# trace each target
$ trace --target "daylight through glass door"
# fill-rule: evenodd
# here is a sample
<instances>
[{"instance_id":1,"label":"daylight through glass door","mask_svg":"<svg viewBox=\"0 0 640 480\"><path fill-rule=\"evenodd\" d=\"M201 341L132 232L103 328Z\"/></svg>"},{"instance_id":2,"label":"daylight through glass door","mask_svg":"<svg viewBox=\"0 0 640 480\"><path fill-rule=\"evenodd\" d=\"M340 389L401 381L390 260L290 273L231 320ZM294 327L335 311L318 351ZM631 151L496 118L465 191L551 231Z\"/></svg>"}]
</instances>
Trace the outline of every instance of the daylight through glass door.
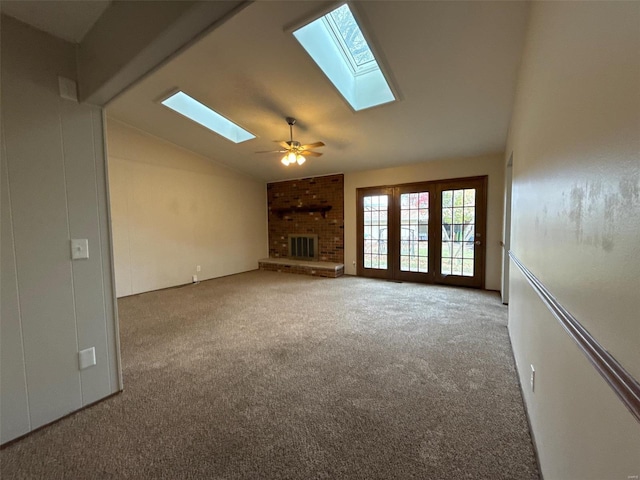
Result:
<instances>
[{"instance_id":1,"label":"daylight through glass door","mask_svg":"<svg viewBox=\"0 0 640 480\"><path fill-rule=\"evenodd\" d=\"M363 201L364 217L364 268L386 270L388 267L388 221L389 199L388 195L374 195L364 197Z\"/></svg>"},{"instance_id":2,"label":"daylight through glass door","mask_svg":"<svg viewBox=\"0 0 640 480\"><path fill-rule=\"evenodd\" d=\"M475 242L475 203L476 189L459 189L457 190L446 190L442 192L441 200L442 210L442 222L441 226L442 230L441 263L440 270L442 275L457 275L473 277L474 273Z\"/></svg>"},{"instance_id":3,"label":"daylight through glass door","mask_svg":"<svg viewBox=\"0 0 640 480\"><path fill-rule=\"evenodd\" d=\"M390 279L388 280L447 284L482 288L484 284L484 267L485 249L484 234L486 223L486 193L487 177L468 178L434 181L385 187L357 188L357 274L361 276Z\"/></svg>"},{"instance_id":4,"label":"daylight through glass door","mask_svg":"<svg viewBox=\"0 0 640 480\"><path fill-rule=\"evenodd\" d=\"M408 272L418 272L425 273L429 272L429 244L428 240L429 234L428 230L429 216L429 192L424 192L404 193L400 194L400 217L401 221L400 230L400 270Z\"/></svg>"}]
</instances>

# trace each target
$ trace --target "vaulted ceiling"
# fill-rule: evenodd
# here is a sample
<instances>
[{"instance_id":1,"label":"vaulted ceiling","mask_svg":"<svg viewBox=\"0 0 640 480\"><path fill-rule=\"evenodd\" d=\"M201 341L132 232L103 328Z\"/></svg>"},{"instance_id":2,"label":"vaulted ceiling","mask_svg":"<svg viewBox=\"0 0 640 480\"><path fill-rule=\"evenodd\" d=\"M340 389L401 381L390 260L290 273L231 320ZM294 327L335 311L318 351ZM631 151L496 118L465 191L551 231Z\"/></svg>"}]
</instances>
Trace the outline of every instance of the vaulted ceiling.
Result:
<instances>
[{"instance_id":1,"label":"vaulted ceiling","mask_svg":"<svg viewBox=\"0 0 640 480\"><path fill-rule=\"evenodd\" d=\"M1 11L6 14L53 35L73 43L79 43L85 35L104 12L111 2L110 0L74 1L20 0L3 0L0 4Z\"/></svg>"},{"instance_id":2,"label":"vaulted ceiling","mask_svg":"<svg viewBox=\"0 0 640 480\"><path fill-rule=\"evenodd\" d=\"M527 2L382 1L352 2L352 7L399 98L398 102L354 112L291 34L292 29L316 18L335 2L257 1L243 9L112 101L107 107L107 115L231 167L267 181L387 167L433 160L500 152L504 150L527 19ZM258 138L236 145L160 105L159 101L177 88L184 91L255 134ZM302 166L282 166L279 154L255 154L276 147L274 140L288 140L287 115L298 119L293 138L304 143L324 141L323 157L310 159Z\"/></svg>"}]
</instances>

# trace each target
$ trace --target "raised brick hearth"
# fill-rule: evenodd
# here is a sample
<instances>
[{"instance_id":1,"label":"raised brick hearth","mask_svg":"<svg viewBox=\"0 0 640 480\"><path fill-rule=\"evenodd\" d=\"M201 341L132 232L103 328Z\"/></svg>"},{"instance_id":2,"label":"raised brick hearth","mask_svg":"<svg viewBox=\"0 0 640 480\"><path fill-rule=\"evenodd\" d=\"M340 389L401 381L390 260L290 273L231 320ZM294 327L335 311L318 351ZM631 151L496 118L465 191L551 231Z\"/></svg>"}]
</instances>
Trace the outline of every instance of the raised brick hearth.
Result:
<instances>
[{"instance_id":1,"label":"raised brick hearth","mask_svg":"<svg viewBox=\"0 0 640 480\"><path fill-rule=\"evenodd\" d=\"M344 265L332 262L310 261L306 261L287 259L268 258L259 260L259 269L262 270L318 276L332 278L336 278L344 274Z\"/></svg>"}]
</instances>

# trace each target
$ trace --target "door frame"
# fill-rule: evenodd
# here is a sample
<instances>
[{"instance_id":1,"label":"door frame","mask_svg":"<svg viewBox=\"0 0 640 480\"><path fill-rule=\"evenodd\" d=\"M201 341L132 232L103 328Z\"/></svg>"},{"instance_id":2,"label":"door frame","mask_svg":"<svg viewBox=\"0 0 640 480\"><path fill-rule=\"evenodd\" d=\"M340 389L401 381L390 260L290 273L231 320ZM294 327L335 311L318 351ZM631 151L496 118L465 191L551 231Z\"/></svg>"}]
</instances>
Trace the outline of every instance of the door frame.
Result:
<instances>
[{"instance_id":1,"label":"door frame","mask_svg":"<svg viewBox=\"0 0 640 480\"><path fill-rule=\"evenodd\" d=\"M456 285L485 289L486 247L487 195L488 175L467 177L400 184L356 188L356 236L357 246L356 275L365 277L414 282ZM475 205L481 207L476 209L475 228L475 239L482 241L481 248L477 248L475 267L478 273L474 277L444 276L440 274L440 267L435 260L441 261L441 191L457 187L460 182L477 182L477 194ZM406 272L400 270L400 232L398 228L389 228L393 225L399 225L400 203L400 193L418 189L429 192L429 273ZM364 232L362 228L364 221L363 197L373 195L389 195L387 244L388 266L386 270L364 268Z\"/></svg>"},{"instance_id":2,"label":"door frame","mask_svg":"<svg viewBox=\"0 0 640 480\"><path fill-rule=\"evenodd\" d=\"M364 269L364 233L363 229L357 227L356 242L357 240L357 252L356 271L358 276L373 278L392 279L392 274L393 268L392 263L394 256L392 249L397 247L390 237L390 227L387 228L387 246L388 266L386 270L380 269ZM373 187L358 188L356 192L356 222L358 226L364 224L364 204L363 200L365 196L378 195L389 195L387 226L392 224L396 216L394 212L394 186L379 186Z\"/></svg>"},{"instance_id":3,"label":"door frame","mask_svg":"<svg viewBox=\"0 0 640 480\"><path fill-rule=\"evenodd\" d=\"M418 191L425 192L429 192L429 215L428 238L429 244L428 273L423 273L400 270L400 239L401 234L400 229L394 229L395 236L394 240L397 251L394 251L395 256L393 264L395 268L392 274L394 279L401 281L424 283L435 283L436 279L435 270L435 257L432 253L431 246L433 234L432 230L435 226L433 222L432 210L431 210L434 199L436 181L429 181L425 182L415 182L404 184L396 185L394 191L394 205L400 206L400 195L407 193L412 193ZM397 215L401 211L397 208L396 217L397 224L399 224L399 219Z\"/></svg>"},{"instance_id":4,"label":"door frame","mask_svg":"<svg viewBox=\"0 0 640 480\"><path fill-rule=\"evenodd\" d=\"M509 288L510 266L510 259L508 253L510 249L511 239L511 221L512 199L513 165L513 153L512 151L506 166L505 175L505 187L504 210L503 235L502 248L502 273L501 292L502 304L509 304Z\"/></svg>"},{"instance_id":5,"label":"door frame","mask_svg":"<svg viewBox=\"0 0 640 480\"><path fill-rule=\"evenodd\" d=\"M443 190L458 189L461 182L476 183L476 192L475 205L483 207L475 210L475 223L474 242L482 242L478 246L483 247L474 250L474 270L478 273L473 277L455 276L445 276L440 273L440 266L437 267L436 276L436 283L440 284L471 287L485 289L486 255L486 232L487 210L487 198L488 176L482 176L478 177L473 177L453 179L449 179L437 182L436 191L438 209L435 213L435 222L440 228L442 213L441 199ZM438 232L434 247L434 257L440 260L442 245L441 232Z\"/></svg>"}]
</instances>

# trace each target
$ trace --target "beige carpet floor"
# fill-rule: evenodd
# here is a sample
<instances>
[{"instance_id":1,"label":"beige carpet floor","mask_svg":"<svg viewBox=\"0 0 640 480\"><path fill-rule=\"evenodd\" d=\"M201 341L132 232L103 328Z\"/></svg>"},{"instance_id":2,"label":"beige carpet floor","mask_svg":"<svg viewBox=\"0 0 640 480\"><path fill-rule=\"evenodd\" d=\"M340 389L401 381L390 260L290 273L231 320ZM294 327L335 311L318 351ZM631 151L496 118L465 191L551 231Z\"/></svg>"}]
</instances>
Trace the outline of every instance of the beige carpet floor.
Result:
<instances>
[{"instance_id":1,"label":"beige carpet floor","mask_svg":"<svg viewBox=\"0 0 640 480\"><path fill-rule=\"evenodd\" d=\"M507 311L495 293L466 289L388 282L350 277L331 279L256 271L174 289L148 293L121 299L119 307L125 391L10 445L0 452L2 479L34 478L51 479L457 479L539 479L507 332Z\"/></svg>"}]
</instances>

